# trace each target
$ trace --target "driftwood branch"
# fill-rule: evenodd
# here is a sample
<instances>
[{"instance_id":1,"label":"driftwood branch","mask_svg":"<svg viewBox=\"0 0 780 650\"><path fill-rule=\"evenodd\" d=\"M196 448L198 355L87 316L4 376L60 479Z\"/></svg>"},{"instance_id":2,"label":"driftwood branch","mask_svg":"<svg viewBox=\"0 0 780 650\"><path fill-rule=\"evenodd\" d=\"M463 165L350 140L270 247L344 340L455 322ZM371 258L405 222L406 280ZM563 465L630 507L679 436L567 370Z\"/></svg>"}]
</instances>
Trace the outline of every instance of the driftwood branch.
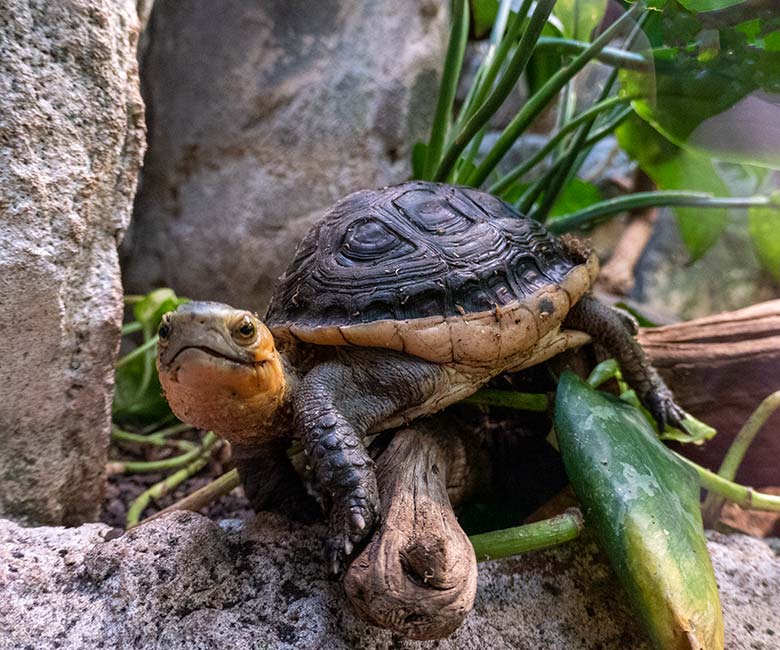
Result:
<instances>
[{"instance_id":1,"label":"driftwood branch","mask_svg":"<svg viewBox=\"0 0 780 650\"><path fill-rule=\"evenodd\" d=\"M641 331L640 340L652 362L673 390L679 403L688 411L717 429L718 435L701 448L688 445L677 447L687 457L711 469L717 469L733 438L750 415L766 396L780 388L780 299L733 311L682 323ZM780 413L776 413L768 421L744 459L735 480L757 487L780 486Z\"/></svg>"},{"instance_id":2,"label":"driftwood branch","mask_svg":"<svg viewBox=\"0 0 780 650\"><path fill-rule=\"evenodd\" d=\"M413 639L437 639L449 635L458 627L472 607L476 590L477 570L474 552L452 509L451 499L457 502L468 489L475 476L474 452L470 449L468 457L463 440L447 419L440 417L398 432L377 461L377 473L384 515L380 527L366 548L349 567L344 580L346 593L360 615L373 624L390 629Z\"/></svg>"}]
</instances>

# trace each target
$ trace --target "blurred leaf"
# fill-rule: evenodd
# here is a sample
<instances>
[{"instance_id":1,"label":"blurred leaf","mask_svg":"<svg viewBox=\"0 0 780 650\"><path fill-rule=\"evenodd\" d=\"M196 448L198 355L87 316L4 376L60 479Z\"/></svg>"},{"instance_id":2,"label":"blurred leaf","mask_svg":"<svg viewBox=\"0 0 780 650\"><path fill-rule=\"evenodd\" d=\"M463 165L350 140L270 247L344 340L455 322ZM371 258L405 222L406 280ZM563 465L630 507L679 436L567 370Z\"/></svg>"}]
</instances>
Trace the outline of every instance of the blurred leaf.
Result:
<instances>
[{"instance_id":1,"label":"blurred leaf","mask_svg":"<svg viewBox=\"0 0 780 650\"><path fill-rule=\"evenodd\" d=\"M496 17L498 10L499 4L498 0L470 0L472 21L472 30L475 38L479 39L487 36L490 32Z\"/></svg>"},{"instance_id":2,"label":"blurred leaf","mask_svg":"<svg viewBox=\"0 0 780 650\"><path fill-rule=\"evenodd\" d=\"M575 177L564 186L548 214L550 220L559 215L569 214L602 200L601 194L597 187L593 184Z\"/></svg>"},{"instance_id":3,"label":"blurred leaf","mask_svg":"<svg viewBox=\"0 0 780 650\"><path fill-rule=\"evenodd\" d=\"M526 81L529 94L533 94L541 88L563 65L564 58L560 51L553 48L537 48L532 55L527 66L525 73ZM560 37L564 34L553 24L548 22L542 30L541 36Z\"/></svg>"},{"instance_id":4,"label":"blurred leaf","mask_svg":"<svg viewBox=\"0 0 780 650\"><path fill-rule=\"evenodd\" d=\"M135 358L130 359L117 368L115 375L115 389L112 410L114 420L119 423L138 421L147 422L158 421L171 414L169 406L163 396L155 365L156 349L152 346L148 351ZM133 305L134 316L142 326L143 342L149 344L155 335L164 314L177 308L181 304L189 301L185 298L179 298L170 288L160 288L149 293Z\"/></svg>"},{"instance_id":5,"label":"blurred leaf","mask_svg":"<svg viewBox=\"0 0 780 650\"><path fill-rule=\"evenodd\" d=\"M780 53L771 46L776 35L780 36L780 7L752 16L749 25L734 22L734 16L723 15L718 19L718 13L698 14L688 11L679 3L670 1L648 26L647 33L655 48L656 70L651 74L628 70L621 71L622 92L643 97L632 102L633 109L652 126L677 145L693 151L705 152L724 160L762 165L775 168L780 167ZM699 0L684 3L701 7L725 4ZM655 78L655 91L652 83L653 73Z\"/></svg>"},{"instance_id":6,"label":"blurred leaf","mask_svg":"<svg viewBox=\"0 0 780 650\"><path fill-rule=\"evenodd\" d=\"M749 211L749 231L762 266L769 272L776 281L780 283L780 212L769 208L754 208Z\"/></svg>"},{"instance_id":7,"label":"blurred leaf","mask_svg":"<svg viewBox=\"0 0 780 650\"><path fill-rule=\"evenodd\" d=\"M565 467L575 493L582 503L587 525L593 528L614 569L644 620L656 647L660 650L722 650L724 646L722 617L717 587L703 532L699 503L699 486L696 474L664 447L640 412L612 396L594 390L568 370L562 376L558 387L555 411L555 430Z\"/></svg>"},{"instance_id":8,"label":"blurred leaf","mask_svg":"<svg viewBox=\"0 0 780 650\"><path fill-rule=\"evenodd\" d=\"M149 293L140 301L133 306L133 310L136 320L152 332L156 331L164 314L175 309L182 303L188 302L188 299L181 299L177 297L173 290L166 288L160 288Z\"/></svg>"},{"instance_id":9,"label":"blurred leaf","mask_svg":"<svg viewBox=\"0 0 780 650\"><path fill-rule=\"evenodd\" d=\"M648 124L633 115L617 128L616 133L620 146L631 156L656 184L661 190L688 190L710 192L716 196L729 196L730 192L720 177L711 159L704 155L682 149L667 140ZM682 239L694 261L702 256L718 239L727 225L728 215L726 209L706 209L676 207L674 211Z\"/></svg>"},{"instance_id":10,"label":"blurred leaf","mask_svg":"<svg viewBox=\"0 0 780 650\"><path fill-rule=\"evenodd\" d=\"M604 16L607 4L606 0L558 0L553 14L559 19L563 26L563 34L567 37L583 41L589 41L593 31L599 24Z\"/></svg>"}]
</instances>

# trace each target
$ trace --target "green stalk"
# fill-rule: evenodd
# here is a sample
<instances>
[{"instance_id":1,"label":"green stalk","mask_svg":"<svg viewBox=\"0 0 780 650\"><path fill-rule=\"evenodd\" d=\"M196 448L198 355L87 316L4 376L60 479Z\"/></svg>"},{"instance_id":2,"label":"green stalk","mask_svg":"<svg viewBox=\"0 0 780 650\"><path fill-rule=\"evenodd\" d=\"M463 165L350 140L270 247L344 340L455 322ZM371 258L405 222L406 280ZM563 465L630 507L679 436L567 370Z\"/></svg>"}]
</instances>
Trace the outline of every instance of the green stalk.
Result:
<instances>
[{"instance_id":1,"label":"green stalk","mask_svg":"<svg viewBox=\"0 0 780 650\"><path fill-rule=\"evenodd\" d=\"M475 105L478 106L483 102L486 95L492 87L499 70L517 36L517 33L522 25L523 19L530 5L531 0L526 0L509 26L510 31L506 32L512 0L501 0L490 36L490 45L482 61L457 117L454 128L455 133L460 131L463 123L471 114Z\"/></svg>"},{"instance_id":2,"label":"green stalk","mask_svg":"<svg viewBox=\"0 0 780 650\"><path fill-rule=\"evenodd\" d=\"M190 449L184 453L171 458L155 461L144 461L112 462L111 467L114 473L141 473L162 471L179 468L189 463L201 455L209 451L217 440L216 435L212 432L208 432L204 437L201 446Z\"/></svg>"},{"instance_id":3,"label":"green stalk","mask_svg":"<svg viewBox=\"0 0 780 650\"><path fill-rule=\"evenodd\" d=\"M749 509L780 512L780 496L771 495L759 492L750 487L744 486L724 478L715 473L708 470L693 462L676 452L673 452L678 458L697 472L701 486L705 489L716 493L744 508Z\"/></svg>"},{"instance_id":4,"label":"green stalk","mask_svg":"<svg viewBox=\"0 0 780 650\"><path fill-rule=\"evenodd\" d=\"M534 219L545 222L550 211L563 188L567 184L575 177L586 158L590 150L587 144L589 134L599 116L593 116L578 129L557 170L544 181L544 196L539 206L529 216ZM607 100L618 77L618 70L613 68L600 94L598 101ZM630 47L641 30L647 16L645 13L636 23L625 41L625 47Z\"/></svg>"},{"instance_id":5,"label":"green stalk","mask_svg":"<svg viewBox=\"0 0 780 650\"><path fill-rule=\"evenodd\" d=\"M138 524L141 515L152 500L160 498L173 490L186 480L198 472L208 464L210 454L204 453L190 464L162 481L157 483L142 493L131 503L126 516L126 527L130 528Z\"/></svg>"},{"instance_id":6,"label":"green stalk","mask_svg":"<svg viewBox=\"0 0 780 650\"><path fill-rule=\"evenodd\" d=\"M628 51L624 49L606 46L594 57L604 64L619 68L647 72L655 69L655 62L638 53ZM590 44L582 41L557 37L541 36L537 44L538 50L551 50L561 54L578 54L587 50Z\"/></svg>"},{"instance_id":7,"label":"green stalk","mask_svg":"<svg viewBox=\"0 0 780 650\"><path fill-rule=\"evenodd\" d=\"M424 179L430 179L438 164L445 143L447 139L454 101L468 37L469 23L469 7L468 0L453 0L453 24L442 76L442 80L435 111L435 115L425 161L424 172Z\"/></svg>"},{"instance_id":8,"label":"green stalk","mask_svg":"<svg viewBox=\"0 0 780 650\"><path fill-rule=\"evenodd\" d=\"M478 108L474 115L470 118L449 147L435 173L434 180L441 181L446 180L457 159L472 139L487 123L509 94L522 73L533 51L534 46L552 11L556 0L539 0L533 14L516 50L503 75L493 91ZM500 62L497 56L494 64Z\"/></svg>"},{"instance_id":9,"label":"green stalk","mask_svg":"<svg viewBox=\"0 0 780 650\"><path fill-rule=\"evenodd\" d=\"M540 194L546 189L547 185L550 181L553 173L563 165L566 161L566 157L561 157L555 161L545 175L535 181L525 192L515 204L519 211L523 214L527 214ZM617 125L623 122L633 111L632 107L627 107L623 110L618 112L615 117L611 118L602 128L590 135L583 145L583 150L587 151L592 146L604 138L612 134Z\"/></svg>"},{"instance_id":10,"label":"green stalk","mask_svg":"<svg viewBox=\"0 0 780 650\"><path fill-rule=\"evenodd\" d=\"M749 417L732 442L719 468L718 475L732 482L736 476L739 467L745 455L756 436L768 419L780 406L780 390L766 397L759 406ZM722 497L713 492L709 492L702 505L703 516L706 524L712 526L716 523L720 516L724 501Z\"/></svg>"},{"instance_id":11,"label":"green stalk","mask_svg":"<svg viewBox=\"0 0 780 650\"><path fill-rule=\"evenodd\" d=\"M515 142L519 136L567 83L625 26L626 21L637 12L637 4L608 28L583 52L553 75L538 92L533 95L505 129L494 146L479 166L468 179L468 184L475 187L480 186Z\"/></svg>"},{"instance_id":12,"label":"green stalk","mask_svg":"<svg viewBox=\"0 0 780 650\"><path fill-rule=\"evenodd\" d=\"M121 335L124 336L136 332L141 331L143 327L139 321L135 321L124 324L121 329Z\"/></svg>"},{"instance_id":13,"label":"green stalk","mask_svg":"<svg viewBox=\"0 0 780 650\"><path fill-rule=\"evenodd\" d=\"M614 97L599 102L577 116L557 131L537 153L514 168L490 187L488 191L493 194L500 194L509 188L513 183L524 175L542 160L572 131L582 124L617 105L623 104L632 100L628 97Z\"/></svg>"},{"instance_id":14,"label":"green stalk","mask_svg":"<svg viewBox=\"0 0 780 650\"><path fill-rule=\"evenodd\" d=\"M116 368L122 367L123 366L137 358L145 354L148 350L153 349L157 342L157 336L155 336L142 344L117 361Z\"/></svg>"},{"instance_id":15,"label":"green stalk","mask_svg":"<svg viewBox=\"0 0 780 650\"><path fill-rule=\"evenodd\" d=\"M196 448L196 445L188 441L180 440L175 440L169 441L164 438L157 435L152 435L138 434L122 430L117 427L113 427L111 434L111 439L118 442L126 442L140 444L145 444L160 447L168 445L178 447L179 449L186 450ZM192 428L188 426L185 428Z\"/></svg>"},{"instance_id":16,"label":"green stalk","mask_svg":"<svg viewBox=\"0 0 780 650\"><path fill-rule=\"evenodd\" d=\"M473 395L463 400L464 403L479 405L503 407L529 411L546 412L549 406L549 399L546 394L524 393L514 391L490 389L482 389Z\"/></svg>"},{"instance_id":17,"label":"green stalk","mask_svg":"<svg viewBox=\"0 0 780 650\"><path fill-rule=\"evenodd\" d=\"M483 561L502 558L530 551L542 549L574 540L579 536L584 528L583 518L579 510L571 509L566 512L546 520L508 529L471 536L470 539L478 561Z\"/></svg>"},{"instance_id":18,"label":"green stalk","mask_svg":"<svg viewBox=\"0 0 780 650\"><path fill-rule=\"evenodd\" d=\"M603 221L610 216L624 211L652 207L675 206L711 208L736 208L765 207L780 209L780 201L772 197L763 196L741 197L716 197L708 193L688 191L669 190L663 191L641 192L596 203L583 209L556 219L548 224L548 229L556 234L593 226Z\"/></svg>"}]
</instances>

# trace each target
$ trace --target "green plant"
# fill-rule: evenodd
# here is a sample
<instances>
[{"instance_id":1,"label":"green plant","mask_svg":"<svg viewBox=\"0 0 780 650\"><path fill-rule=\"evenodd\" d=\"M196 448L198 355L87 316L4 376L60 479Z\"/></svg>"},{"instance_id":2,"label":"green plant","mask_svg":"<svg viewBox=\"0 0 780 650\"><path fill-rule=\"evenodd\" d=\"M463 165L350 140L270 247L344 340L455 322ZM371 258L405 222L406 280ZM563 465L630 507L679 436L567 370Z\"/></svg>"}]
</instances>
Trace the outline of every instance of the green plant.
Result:
<instances>
[{"instance_id":1,"label":"green plant","mask_svg":"<svg viewBox=\"0 0 780 650\"><path fill-rule=\"evenodd\" d=\"M673 206L683 240L694 259L705 253L725 230L730 209L749 208L750 230L759 258L768 271L780 282L780 195L777 191L780 156L776 138L752 138L753 149L743 146L741 138L720 138L722 130L740 129L751 102L771 103L771 94L780 90L780 9L751 10L747 3L722 0L657 0L627 4L627 12L599 31L606 0L523 1L515 13L511 0L454 0L453 27L430 141L413 147L414 177L486 188L559 233L588 228L623 211L637 207ZM660 191L602 201L596 188L576 176L592 147L607 135L616 135L621 146L654 181ZM557 100L558 126L542 150L510 171L501 169L500 163L529 126ZM455 92L461 72L470 13L474 15L474 32L483 34L491 24L490 45L462 105L455 110ZM491 147L480 150L492 117L525 74L530 96ZM582 97L573 79L595 59L611 69L595 102ZM777 129L770 121L750 128Z\"/></svg>"}]
</instances>

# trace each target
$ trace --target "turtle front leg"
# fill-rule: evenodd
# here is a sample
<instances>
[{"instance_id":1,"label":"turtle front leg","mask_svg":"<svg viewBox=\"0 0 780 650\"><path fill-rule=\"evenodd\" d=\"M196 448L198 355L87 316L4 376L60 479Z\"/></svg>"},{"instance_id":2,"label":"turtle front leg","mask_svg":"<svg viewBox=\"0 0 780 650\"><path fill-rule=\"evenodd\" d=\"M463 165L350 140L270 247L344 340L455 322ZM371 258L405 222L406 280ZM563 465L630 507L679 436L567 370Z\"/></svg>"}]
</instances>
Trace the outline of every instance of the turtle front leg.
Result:
<instances>
[{"instance_id":1,"label":"turtle front leg","mask_svg":"<svg viewBox=\"0 0 780 650\"><path fill-rule=\"evenodd\" d=\"M364 435L391 416L424 401L434 392L443 372L438 366L390 352L358 350L340 353L340 359L316 365L303 379L294 397L295 427L302 439L307 460L316 480L316 488L322 492L322 501L331 503L328 537L325 544L327 558L334 573L338 573L343 563L357 545L367 537L380 517L380 504L374 465L363 443Z\"/></svg>"},{"instance_id":2,"label":"turtle front leg","mask_svg":"<svg viewBox=\"0 0 780 650\"><path fill-rule=\"evenodd\" d=\"M651 365L643 349L634 337L637 331L636 323L633 319L602 303L591 295L585 295L571 310L564 321L566 326L586 332L606 348L611 355L620 363L622 373L625 379L636 392L643 405L649 410L661 429L667 424L680 428L685 415L681 408L676 404L672 393L658 373Z\"/></svg>"}]
</instances>

